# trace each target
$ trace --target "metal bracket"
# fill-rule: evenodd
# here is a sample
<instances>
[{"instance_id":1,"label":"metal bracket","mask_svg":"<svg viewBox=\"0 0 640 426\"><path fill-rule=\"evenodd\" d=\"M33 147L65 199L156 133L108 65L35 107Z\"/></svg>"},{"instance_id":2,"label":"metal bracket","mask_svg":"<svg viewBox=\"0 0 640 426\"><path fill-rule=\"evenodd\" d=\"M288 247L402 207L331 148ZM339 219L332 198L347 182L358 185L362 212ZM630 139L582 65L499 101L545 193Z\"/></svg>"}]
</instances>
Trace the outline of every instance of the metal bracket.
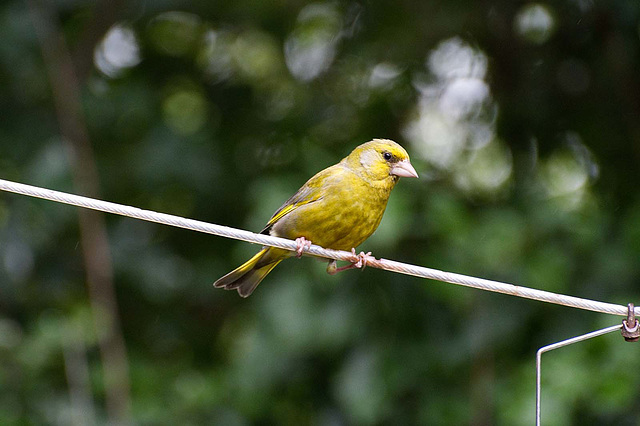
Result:
<instances>
[{"instance_id":1,"label":"metal bracket","mask_svg":"<svg viewBox=\"0 0 640 426\"><path fill-rule=\"evenodd\" d=\"M628 303L628 314L626 319L622 321L623 326L621 330L621 334L627 342L637 342L640 338L640 322L635 317L634 303Z\"/></svg>"},{"instance_id":2,"label":"metal bracket","mask_svg":"<svg viewBox=\"0 0 640 426\"><path fill-rule=\"evenodd\" d=\"M575 337L552 344L543 347L538 350L536 356L536 426L540 426L541 422L541 368L542 354L548 351L593 338L599 336L624 328L624 326L620 324L609 327Z\"/></svg>"}]
</instances>

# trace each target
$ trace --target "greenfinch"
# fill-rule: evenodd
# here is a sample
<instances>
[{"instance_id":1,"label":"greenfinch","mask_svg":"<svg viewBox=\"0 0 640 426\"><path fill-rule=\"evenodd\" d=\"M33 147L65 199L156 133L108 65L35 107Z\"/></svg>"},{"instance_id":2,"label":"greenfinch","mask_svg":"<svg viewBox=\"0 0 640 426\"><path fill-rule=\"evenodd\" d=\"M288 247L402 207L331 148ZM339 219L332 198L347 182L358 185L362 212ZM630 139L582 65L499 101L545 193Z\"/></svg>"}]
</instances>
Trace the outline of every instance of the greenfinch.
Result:
<instances>
[{"instance_id":1,"label":"greenfinch","mask_svg":"<svg viewBox=\"0 0 640 426\"><path fill-rule=\"evenodd\" d=\"M357 147L337 164L320 171L310 179L274 213L261 233L296 240L297 252L265 246L252 258L214 283L215 288L236 289L241 297L248 297L271 270L283 260L294 255L301 256L302 252L313 244L337 250L351 250L355 257L355 249L375 231L381 221L391 191L401 177L418 177L405 149L394 141L383 139L375 139ZM337 268L335 260L330 261L326 271L331 274L354 267L364 267L367 255L361 253L358 261L345 267Z\"/></svg>"}]
</instances>

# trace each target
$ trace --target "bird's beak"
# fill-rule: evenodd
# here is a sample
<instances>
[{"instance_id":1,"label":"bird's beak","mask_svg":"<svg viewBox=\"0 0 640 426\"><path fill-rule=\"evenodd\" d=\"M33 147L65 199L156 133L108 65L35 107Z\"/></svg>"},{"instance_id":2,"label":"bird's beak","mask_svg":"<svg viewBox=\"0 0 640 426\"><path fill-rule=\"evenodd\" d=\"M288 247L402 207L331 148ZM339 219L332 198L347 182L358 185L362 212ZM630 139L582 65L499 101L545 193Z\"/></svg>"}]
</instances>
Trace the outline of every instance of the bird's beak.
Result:
<instances>
[{"instance_id":1,"label":"bird's beak","mask_svg":"<svg viewBox=\"0 0 640 426\"><path fill-rule=\"evenodd\" d=\"M400 177L417 178L419 177L415 169L408 160L403 160L396 163L391 169L390 173Z\"/></svg>"}]
</instances>

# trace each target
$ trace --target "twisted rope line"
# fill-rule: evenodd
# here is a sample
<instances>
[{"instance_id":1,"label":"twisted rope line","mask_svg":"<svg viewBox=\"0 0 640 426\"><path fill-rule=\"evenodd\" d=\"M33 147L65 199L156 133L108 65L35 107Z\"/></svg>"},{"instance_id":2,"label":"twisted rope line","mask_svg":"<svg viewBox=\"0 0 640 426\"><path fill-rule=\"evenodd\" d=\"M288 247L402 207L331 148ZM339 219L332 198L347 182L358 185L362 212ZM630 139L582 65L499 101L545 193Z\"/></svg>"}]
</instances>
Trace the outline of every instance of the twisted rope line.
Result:
<instances>
[{"instance_id":1,"label":"twisted rope line","mask_svg":"<svg viewBox=\"0 0 640 426\"><path fill-rule=\"evenodd\" d=\"M294 241L277 237L266 235L162 213L151 211L57 191L41 188L0 179L0 190L95 210L210 234L233 239L295 251L297 247ZM535 289L418 266L385 259L367 259L367 266L418 277L430 279L534 300L603 313L626 316L628 311L625 306L554 293ZM354 257L350 252L328 249L316 245L312 245L304 254L350 262ZM640 306L634 310L636 315L640 315Z\"/></svg>"}]
</instances>

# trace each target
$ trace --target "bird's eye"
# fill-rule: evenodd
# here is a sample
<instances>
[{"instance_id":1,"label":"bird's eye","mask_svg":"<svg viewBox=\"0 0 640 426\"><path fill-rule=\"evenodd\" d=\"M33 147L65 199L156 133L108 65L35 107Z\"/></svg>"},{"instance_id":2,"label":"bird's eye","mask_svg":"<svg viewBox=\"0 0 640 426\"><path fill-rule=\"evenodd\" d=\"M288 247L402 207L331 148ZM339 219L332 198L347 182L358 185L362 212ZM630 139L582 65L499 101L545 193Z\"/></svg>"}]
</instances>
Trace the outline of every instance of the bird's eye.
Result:
<instances>
[{"instance_id":1,"label":"bird's eye","mask_svg":"<svg viewBox=\"0 0 640 426\"><path fill-rule=\"evenodd\" d=\"M392 158L392 154L388 152L384 151L386 152L383 152L383 157L386 161L390 161Z\"/></svg>"}]
</instances>

